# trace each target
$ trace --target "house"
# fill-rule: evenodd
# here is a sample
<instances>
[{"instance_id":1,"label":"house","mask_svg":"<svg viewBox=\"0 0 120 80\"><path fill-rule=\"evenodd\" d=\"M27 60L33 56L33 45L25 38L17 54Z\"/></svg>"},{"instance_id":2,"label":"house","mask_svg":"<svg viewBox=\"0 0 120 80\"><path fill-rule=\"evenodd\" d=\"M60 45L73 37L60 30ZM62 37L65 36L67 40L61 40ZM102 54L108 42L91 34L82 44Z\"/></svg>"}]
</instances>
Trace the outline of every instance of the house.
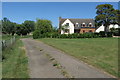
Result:
<instances>
[{"instance_id":1,"label":"house","mask_svg":"<svg viewBox=\"0 0 120 80\"><path fill-rule=\"evenodd\" d=\"M98 27L95 27L95 23L94 19L78 19L64 18L59 17L59 25L60 33L63 34L68 34L79 33L94 32L98 32L99 33L101 31L105 31L104 28L104 26L102 25ZM109 27L109 31L110 29L111 28L120 28L120 26L117 24L110 24Z\"/></svg>"},{"instance_id":2,"label":"house","mask_svg":"<svg viewBox=\"0 0 120 80\"><path fill-rule=\"evenodd\" d=\"M104 27L106 26L102 25L98 27L95 31L95 32L99 33L101 31L105 31L105 28ZM109 27L109 31L110 29L111 28L120 28L120 26L117 24L110 24Z\"/></svg>"},{"instance_id":3,"label":"house","mask_svg":"<svg viewBox=\"0 0 120 80\"><path fill-rule=\"evenodd\" d=\"M59 32L62 34L66 34L79 33L93 32L95 32L95 27L94 20L92 19L77 19L63 18L59 17L59 27L61 31ZM64 28L64 29L63 30L63 28Z\"/></svg>"}]
</instances>

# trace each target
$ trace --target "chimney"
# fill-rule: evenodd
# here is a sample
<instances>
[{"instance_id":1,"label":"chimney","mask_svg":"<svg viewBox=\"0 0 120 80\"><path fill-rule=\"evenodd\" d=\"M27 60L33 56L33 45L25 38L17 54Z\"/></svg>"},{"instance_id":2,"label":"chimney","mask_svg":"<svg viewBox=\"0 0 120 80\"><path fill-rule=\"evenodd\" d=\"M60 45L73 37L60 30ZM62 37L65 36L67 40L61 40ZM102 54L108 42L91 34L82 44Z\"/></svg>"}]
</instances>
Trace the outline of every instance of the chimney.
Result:
<instances>
[{"instance_id":1,"label":"chimney","mask_svg":"<svg viewBox=\"0 0 120 80\"><path fill-rule=\"evenodd\" d=\"M59 17L59 22L62 18L63 17Z\"/></svg>"}]
</instances>

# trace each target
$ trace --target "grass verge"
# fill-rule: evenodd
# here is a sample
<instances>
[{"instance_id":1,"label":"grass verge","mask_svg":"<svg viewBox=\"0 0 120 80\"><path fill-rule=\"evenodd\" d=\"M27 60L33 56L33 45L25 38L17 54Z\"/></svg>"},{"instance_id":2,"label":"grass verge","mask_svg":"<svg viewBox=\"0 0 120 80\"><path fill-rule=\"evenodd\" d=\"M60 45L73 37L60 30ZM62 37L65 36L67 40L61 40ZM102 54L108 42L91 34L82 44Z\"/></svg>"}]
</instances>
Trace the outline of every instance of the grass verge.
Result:
<instances>
[{"instance_id":1,"label":"grass verge","mask_svg":"<svg viewBox=\"0 0 120 80\"><path fill-rule=\"evenodd\" d=\"M12 36L10 35L2 35L1 39L2 37L2 40L8 40L12 38Z\"/></svg>"},{"instance_id":2,"label":"grass verge","mask_svg":"<svg viewBox=\"0 0 120 80\"><path fill-rule=\"evenodd\" d=\"M2 62L0 62L0 80L1 80L2 76Z\"/></svg>"},{"instance_id":3,"label":"grass verge","mask_svg":"<svg viewBox=\"0 0 120 80\"><path fill-rule=\"evenodd\" d=\"M38 39L41 41L45 43L61 50L65 52L65 53L75 57L89 64L94 66L107 72L110 74L114 75L114 76L118 77L118 39L116 38L98 38L82 39L50 39L45 38L43 39Z\"/></svg>"},{"instance_id":4,"label":"grass verge","mask_svg":"<svg viewBox=\"0 0 120 80\"><path fill-rule=\"evenodd\" d=\"M18 40L11 46L13 47L7 48L3 51L3 54L5 58L2 63L2 78L29 78L28 69L28 57L27 59L26 55L23 43L22 42L20 39L16 39Z\"/></svg>"}]
</instances>

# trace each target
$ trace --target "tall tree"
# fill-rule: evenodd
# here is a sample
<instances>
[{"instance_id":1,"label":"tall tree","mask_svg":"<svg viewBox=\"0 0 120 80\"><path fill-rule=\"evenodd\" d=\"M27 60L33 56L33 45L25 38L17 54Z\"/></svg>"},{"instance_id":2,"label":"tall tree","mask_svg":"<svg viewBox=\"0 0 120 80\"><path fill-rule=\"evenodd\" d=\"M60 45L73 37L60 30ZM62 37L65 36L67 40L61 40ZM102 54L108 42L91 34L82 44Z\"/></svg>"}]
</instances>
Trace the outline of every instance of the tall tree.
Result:
<instances>
[{"instance_id":1,"label":"tall tree","mask_svg":"<svg viewBox=\"0 0 120 80\"><path fill-rule=\"evenodd\" d=\"M11 22L9 19L5 18L3 18L2 23L2 32L9 34L10 34L14 35L15 31L15 23Z\"/></svg>"},{"instance_id":2,"label":"tall tree","mask_svg":"<svg viewBox=\"0 0 120 80\"><path fill-rule=\"evenodd\" d=\"M26 27L22 24L17 24L16 27L16 34L21 35L27 35L28 31Z\"/></svg>"},{"instance_id":3,"label":"tall tree","mask_svg":"<svg viewBox=\"0 0 120 80\"><path fill-rule=\"evenodd\" d=\"M3 17L2 24L2 32L7 33L8 33L8 26L10 25L10 21L5 17L4 19Z\"/></svg>"},{"instance_id":4,"label":"tall tree","mask_svg":"<svg viewBox=\"0 0 120 80\"><path fill-rule=\"evenodd\" d=\"M106 33L107 32L109 31L109 25L113 23L118 23L118 17L116 16L118 13L113 7L112 5L108 4L101 4L103 5L99 5L96 7L97 11L96 12L97 16L95 18L96 26L99 26L103 24L105 27L104 29Z\"/></svg>"},{"instance_id":5,"label":"tall tree","mask_svg":"<svg viewBox=\"0 0 120 80\"><path fill-rule=\"evenodd\" d=\"M39 30L41 34L48 32L51 32L52 30L52 22L49 20L47 20L37 19L35 27L36 27L36 30Z\"/></svg>"},{"instance_id":6,"label":"tall tree","mask_svg":"<svg viewBox=\"0 0 120 80\"><path fill-rule=\"evenodd\" d=\"M34 31L35 24L34 21L33 21L28 20L24 21L23 25L27 28L28 32L29 33L33 31Z\"/></svg>"}]
</instances>

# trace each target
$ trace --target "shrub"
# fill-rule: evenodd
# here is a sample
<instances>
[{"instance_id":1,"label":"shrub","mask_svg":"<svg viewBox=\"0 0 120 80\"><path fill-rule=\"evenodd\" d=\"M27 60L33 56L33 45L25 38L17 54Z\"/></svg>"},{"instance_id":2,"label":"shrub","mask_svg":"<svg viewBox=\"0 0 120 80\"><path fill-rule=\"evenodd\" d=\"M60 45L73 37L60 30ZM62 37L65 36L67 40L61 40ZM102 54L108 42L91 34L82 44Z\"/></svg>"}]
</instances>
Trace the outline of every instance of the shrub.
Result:
<instances>
[{"instance_id":1,"label":"shrub","mask_svg":"<svg viewBox=\"0 0 120 80\"><path fill-rule=\"evenodd\" d=\"M77 36L77 38L82 38L82 34L79 33Z\"/></svg>"},{"instance_id":2,"label":"shrub","mask_svg":"<svg viewBox=\"0 0 120 80\"><path fill-rule=\"evenodd\" d=\"M91 38L95 35L92 33L83 33L82 36L82 38Z\"/></svg>"},{"instance_id":3,"label":"shrub","mask_svg":"<svg viewBox=\"0 0 120 80\"><path fill-rule=\"evenodd\" d=\"M72 35L70 34L68 34L68 38L72 38Z\"/></svg>"},{"instance_id":4,"label":"shrub","mask_svg":"<svg viewBox=\"0 0 120 80\"><path fill-rule=\"evenodd\" d=\"M67 34L62 34L61 33L60 38L67 38L68 37Z\"/></svg>"},{"instance_id":5,"label":"shrub","mask_svg":"<svg viewBox=\"0 0 120 80\"><path fill-rule=\"evenodd\" d=\"M100 37L105 37L105 31L100 31L99 33Z\"/></svg>"},{"instance_id":6,"label":"shrub","mask_svg":"<svg viewBox=\"0 0 120 80\"><path fill-rule=\"evenodd\" d=\"M96 38L100 37L99 36L99 33L93 33L93 37Z\"/></svg>"},{"instance_id":7,"label":"shrub","mask_svg":"<svg viewBox=\"0 0 120 80\"><path fill-rule=\"evenodd\" d=\"M59 38L59 34L57 33L52 33L52 38Z\"/></svg>"},{"instance_id":8,"label":"shrub","mask_svg":"<svg viewBox=\"0 0 120 80\"><path fill-rule=\"evenodd\" d=\"M113 33L114 36L120 36L120 28L116 28Z\"/></svg>"},{"instance_id":9,"label":"shrub","mask_svg":"<svg viewBox=\"0 0 120 80\"><path fill-rule=\"evenodd\" d=\"M107 32L107 37L112 37L112 32Z\"/></svg>"},{"instance_id":10,"label":"shrub","mask_svg":"<svg viewBox=\"0 0 120 80\"><path fill-rule=\"evenodd\" d=\"M40 37L40 31L39 30L35 30L33 33L33 39L36 39Z\"/></svg>"},{"instance_id":11,"label":"shrub","mask_svg":"<svg viewBox=\"0 0 120 80\"><path fill-rule=\"evenodd\" d=\"M52 33L47 33L41 34L40 31L34 31L33 36L34 39L39 38L95 38L99 37L99 33L86 33L80 34L80 33L66 34L60 34L56 32ZM101 33L100 31L100 36L103 37L104 36L102 31ZM110 33L108 36L111 37Z\"/></svg>"},{"instance_id":12,"label":"shrub","mask_svg":"<svg viewBox=\"0 0 120 80\"><path fill-rule=\"evenodd\" d=\"M78 34L76 33L70 35L73 35L70 37L74 38L78 38Z\"/></svg>"},{"instance_id":13,"label":"shrub","mask_svg":"<svg viewBox=\"0 0 120 80\"><path fill-rule=\"evenodd\" d=\"M52 34L48 33L44 33L44 38L50 38L50 35Z\"/></svg>"}]
</instances>

